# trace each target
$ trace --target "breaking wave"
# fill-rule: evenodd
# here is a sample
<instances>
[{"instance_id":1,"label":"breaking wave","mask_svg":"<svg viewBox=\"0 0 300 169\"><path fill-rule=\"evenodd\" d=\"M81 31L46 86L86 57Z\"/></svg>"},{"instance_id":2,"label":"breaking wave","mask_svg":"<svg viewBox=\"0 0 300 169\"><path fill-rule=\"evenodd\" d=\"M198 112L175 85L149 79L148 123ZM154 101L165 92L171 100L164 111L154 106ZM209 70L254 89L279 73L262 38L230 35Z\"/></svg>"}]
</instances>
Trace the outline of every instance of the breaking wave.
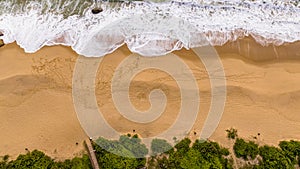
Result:
<instances>
[{"instance_id":1,"label":"breaking wave","mask_svg":"<svg viewBox=\"0 0 300 169\"><path fill-rule=\"evenodd\" d=\"M264 46L271 44L279 45L300 40L300 3L298 0L285 2L272 0L266 1L257 1L237 0L231 1L217 0L211 1L207 0L187 1L182 0L159 2L144 2L139 1L133 2L122 2L116 3L108 2L104 2L96 4L92 1L82 0L33 0L29 1L17 0L0 0L0 31L5 35L0 37L7 43L15 42L27 52L31 53L35 52L44 46L50 46L59 44L69 46L79 54L90 57L102 56L113 51L124 44L126 44L130 50L145 56L155 56L165 54L174 50L178 50L182 48L189 48L207 45L219 46L231 41L247 36L251 36L259 43ZM96 14L92 14L91 10L96 6L101 6L103 12Z\"/></svg>"}]
</instances>

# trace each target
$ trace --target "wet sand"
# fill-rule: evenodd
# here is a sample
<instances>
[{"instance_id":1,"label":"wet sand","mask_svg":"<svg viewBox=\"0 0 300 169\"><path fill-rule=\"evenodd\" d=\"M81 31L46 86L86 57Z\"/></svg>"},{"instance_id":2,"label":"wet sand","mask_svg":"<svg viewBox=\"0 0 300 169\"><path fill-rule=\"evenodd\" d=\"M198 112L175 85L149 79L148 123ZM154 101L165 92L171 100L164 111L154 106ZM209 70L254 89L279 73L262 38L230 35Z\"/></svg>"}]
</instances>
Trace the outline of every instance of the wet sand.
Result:
<instances>
[{"instance_id":1,"label":"wet sand","mask_svg":"<svg viewBox=\"0 0 300 169\"><path fill-rule=\"evenodd\" d=\"M14 157L20 153L24 153L26 147L30 150L37 149L44 151L49 155L58 159L69 158L80 154L83 150L82 142L87 137L80 125L73 106L72 97L72 73L78 55L69 48L60 46L46 47L33 54L26 54L15 44L10 44L0 48L0 117L2 121L0 125L0 155L9 154ZM225 130L231 127L238 129L238 135L246 139L255 140L261 144L269 144L276 145L280 140L291 139L300 140L300 107L299 103L300 97L300 62L298 49L300 46L299 42L278 47L271 46L263 47L257 44L250 37L217 48L225 71L227 86L227 96L224 113L217 129L210 139L227 146L231 143L226 138ZM158 70L146 70L136 75L131 82L129 93L132 104L139 110L146 110L151 106L147 96L154 89L163 89L168 101L165 111L161 117L152 123L142 125L128 120L122 117L114 106L111 94L111 79L116 68L131 52L124 46L113 53L106 56L99 67L96 82L96 94L99 107L104 116L115 129L123 133L132 132L133 129L143 137L152 136L165 130L175 121L180 107L180 91L174 79L167 74ZM199 113L190 135L194 138L198 137L209 109L211 96L210 82L204 66L192 51L183 50L174 52L179 57L189 66L197 80L201 99Z\"/></svg>"}]
</instances>

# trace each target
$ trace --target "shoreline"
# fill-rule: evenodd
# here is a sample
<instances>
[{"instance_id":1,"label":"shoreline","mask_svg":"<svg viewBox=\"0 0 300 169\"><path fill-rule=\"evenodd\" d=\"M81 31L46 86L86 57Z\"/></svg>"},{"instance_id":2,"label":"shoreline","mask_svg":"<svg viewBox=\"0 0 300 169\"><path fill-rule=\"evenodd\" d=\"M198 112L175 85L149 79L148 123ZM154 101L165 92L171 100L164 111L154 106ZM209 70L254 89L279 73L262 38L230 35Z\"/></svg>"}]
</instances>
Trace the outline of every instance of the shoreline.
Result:
<instances>
[{"instance_id":1,"label":"shoreline","mask_svg":"<svg viewBox=\"0 0 300 169\"><path fill-rule=\"evenodd\" d=\"M1 26L0 30L7 36L2 37L6 43L15 41L29 52L35 52L43 46L58 44L65 44L70 46L79 53L84 54L87 56L100 55L108 52L113 47L125 42L134 49L138 49L141 44L150 48L161 47L157 44L171 45L174 41L179 40L187 47L196 45L207 44L201 40L196 36L204 35L211 44L218 45L222 45L229 40L235 40L242 37L251 35L261 44L281 44L285 42L292 42L300 40L299 33L299 18L300 14L299 5L292 2L282 2L240 1L228 2L218 0L211 2L202 1L200 2L179 2L153 3L141 2L123 3L116 10L107 3L100 4L105 11L98 15L92 14L93 5L97 5L86 1L79 0L61 4L50 1L41 3L36 2L16 4L12 2L0 3L3 7L3 11L0 20ZM151 20L152 15L157 15L156 21ZM111 26L111 28L101 30L102 26ZM102 46L102 51L97 50L97 44ZM32 23L36 23L34 27L27 27ZM112 35L108 29L116 30ZM107 39L106 43L102 43L100 39ZM10 6L14 6L14 11L10 11ZM173 17L158 17L160 16L175 16ZM113 22L120 19L123 22ZM89 42L88 49L84 50ZM178 30L178 25L183 26ZM26 12L22 9L28 9Z\"/></svg>"},{"instance_id":2,"label":"shoreline","mask_svg":"<svg viewBox=\"0 0 300 169\"><path fill-rule=\"evenodd\" d=\"M251 61L271 61L273 60L300 59L300 55L297 50L300 46L300 40L293 42L285 42L280 45L271 44L265 45L267 46L262 45L258 42L256 40L253 36L249 35L250 36L245 36L241 38L241 37L236 40L232 41L228 41L223 45L219 45L213 46L218 53L218 54L223 55L229 54L240 55L244 59ZM46 46L43 47L36 52L32 53L25 53L30 55L36 53L40 50L51 47L60 47L69 48L72 52L77 53L69 46L62 45L57 43L56 45ZM5 44L1 38L0 40L0 47L3 47L5 45L16 45L20 48L24 51L25 50L15 43L17 42ZM105 54L109 55L113 53L117 50L125 46L128 50L128 48L125 43L124 45L116 49L111 53ZM181 50L189 50L184 48L170 52L172 53L177 52ZM0 36L4 36L3 35L0 31Z\"/></svg>"},{"instance_id":3,"label":"shoreline","mask_svg":"<svg viewBox=\"0 0 300 169\"><path fill-rule=\"evenodd\" d=\"M0 117L7 120L0 124L2 131L0 136L5 139L0 140L0 156L8 154L14 157L28 149L30 150L37 149L44 151L47 155L59 159L71 158L80 154L84 148L80 144L87 137L79 123L72 103L71 84L74 65L78 55L68 47L60 46L45 47L33 54L27 54L15 43L6 45L0 48ZM274 54L275 50L271 47L257 47L252 40L245 39L238 42L232 42L220 47L216 47L224 67L227 80L227 99L223 116L217 129L210 139L217 142L226 147L229 143L227 139L225 130L232 127L238 129L239 136L248 140L260 133L259 141L261 144L276 145L282 140L300 140L300 118L296 115L300 107L296 104L300 98L300 86L300 61L293 55L297 53L297 46L300 46L300 42L276 48L282 56L277 58ZM115 110L109 96L108 88L100 85L104 83L109 86L109 76L113 73L113 69L131 52L124 46L104 58L104 64L99 69L96 92L99 108L105 111L104 115L117 130L123 133L130 133L134 128L138 134L147 136L166 128L170 125L170 122L146 126L140 126L121 119ZM152 89L153 83L146 79L153 79L155 83L162 83L167 90L167 97L178 98L178 90L168 76L162 81L156 80L157 77L162 77L166 76L157 72L144 72L133 79L132 86L130 93L134 105L143 111L149 107L149 103L146 98L148 90ZM189 51L184 49L173 53L180 56L193 71L194 75L202 78L197 79L202 100L200 104L201 108L197 122L192 129L199 135L210 104L209 82L205 68ZM167 114L161 118L161 122L176 118L175 114L169 112L176 112L179 108L176 100L171 101L167 109ZM245 55L245 49L251 50L250 55ZM254 51L261 52L260 59ZM103 104L104 99L110 101Z\"/></svg>"}]
</instances>

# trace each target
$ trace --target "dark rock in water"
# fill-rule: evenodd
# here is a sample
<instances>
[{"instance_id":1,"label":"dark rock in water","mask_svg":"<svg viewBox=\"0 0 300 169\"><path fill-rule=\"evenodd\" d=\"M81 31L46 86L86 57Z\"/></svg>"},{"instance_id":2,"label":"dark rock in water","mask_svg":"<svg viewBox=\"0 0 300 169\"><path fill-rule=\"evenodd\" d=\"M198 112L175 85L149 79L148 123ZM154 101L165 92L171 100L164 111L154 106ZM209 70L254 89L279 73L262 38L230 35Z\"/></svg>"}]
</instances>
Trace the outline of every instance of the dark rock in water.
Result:
<instances>
[{"instance_id":1,"label":"dark rock in water","mask_svg":"<svg viewBox=\"0 0 300 169\"><path fill-rule=\"evenodd\" d=\"M0 39L0 47L4 46L5 45L2 39Z\"/></svg>"},{"instance_id":2,"label":"dark rock in water","mask_svg":"<svg viewBox=\"0 0 300 169\"><path fill-rule=\"evenodd\" d=\"M5 35L1 32L0 31L0 36L4 36Z\"/></svg>"},{"instance_id":3,"label":"dark rock in water","mask_svg":"<svg viewBox=\"0 0 300 169\"><path fill-rule=\"evenodd\" d=\"M92 8L92 13L95 14L97 14L103 11L103 9L101 8L94 8L93 10Z\"/></svg>"}]
</instances>

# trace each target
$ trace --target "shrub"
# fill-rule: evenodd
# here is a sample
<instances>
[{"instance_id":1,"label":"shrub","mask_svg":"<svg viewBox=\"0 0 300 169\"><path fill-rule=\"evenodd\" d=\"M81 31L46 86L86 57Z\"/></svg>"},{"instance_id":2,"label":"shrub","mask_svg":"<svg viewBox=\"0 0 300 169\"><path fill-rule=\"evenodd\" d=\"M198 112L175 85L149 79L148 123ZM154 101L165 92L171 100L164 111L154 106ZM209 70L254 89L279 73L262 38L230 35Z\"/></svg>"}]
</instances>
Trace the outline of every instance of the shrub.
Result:
<instances>
[{"instance_id":1,"label":"shrub","mask_svg":"<svg viewBox=\"0 0 300 169\"><path fill-rule=\"evenodd\" d=\"M263 160L261 162L259 166L261 168L265 168L280 169L284 169L282 168L289 169L293 169L294 167L294 166L289 158L285 156L284 152L280 149L272 146L266 146L266 145L264 146L259 148L259 153Z\"/></svg>"},{"instance_id":2,"label":"shrub","mask_svg":"<svg viewBox=\"0 0 300 169\"><path fill-rule=\"evenodd\" d=\"M228 129L226 130L227 134L227 138L229 139L233 139L237 138L238 134L237 135L237 130L233 128Z\"/></svg>"},{"instance_id":3,"label":"shrub","mask_svg":"<svg viewBox=\"0 0 300 169\"><path fill-rule=\"evenodd\" d=\"M239 158L241 157L246 160L250 159L248 158L254 159L259 153L259 149L257 144L256 144L252 141L246 142L242 139L238 138L235 143L233 147L235 155Z\"/></svg>"},{"instance_id":4,"label":"shrub","mask_svg":"<svg viewBox=\"0 0 300 169\"><path fill-rule=\"evenodd\" d=\"M296 164L297 162L297 156L299 156L300 154L300 143L299 141L295 141L291 140L292 141L281 141L279 144L280 147L283 151L285 155L285 156L289 158L293 164ZM298 164L300 162L299 160Z\"/></svg>"},{"instance_id":5,"label":"shrub","mask_svg":"<svg viewBox=\"0 0 300 169\"><path fill-rule=\"evenodd\" d=\"M158 139L153 139L151 143L151 150L153 155L154 155L166 152L172 149L172 147L166 140Z\"/></svg>"}]
</instances>

